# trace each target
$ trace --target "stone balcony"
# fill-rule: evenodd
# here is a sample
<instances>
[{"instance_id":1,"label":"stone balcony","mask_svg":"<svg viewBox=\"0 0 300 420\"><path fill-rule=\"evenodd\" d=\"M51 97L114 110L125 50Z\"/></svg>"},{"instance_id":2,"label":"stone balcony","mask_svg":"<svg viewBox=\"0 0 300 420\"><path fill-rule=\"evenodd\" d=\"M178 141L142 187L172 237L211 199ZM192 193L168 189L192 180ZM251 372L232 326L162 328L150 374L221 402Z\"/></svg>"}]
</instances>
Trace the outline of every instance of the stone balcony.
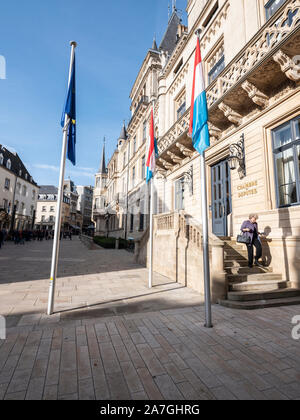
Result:
<instances>
[{"instance_id":1,"label":"stone balcony","mask_svg":"<svg viewBox=\"0 0 300 420\"><path fill-rule=\"evenodd\" d=\"M300 0L290 0L266 23L235 58L207 88L207 98L209 110L209 127L212 145L217 142L233 128L237 127L246 122L249 116L259 112L276 101L277 96L281 95L283 91L294 89L300 85L300 69L296 59L300 52ZM159 153L158 166L163 170L173 170L183 163L186 157L191 157L194 152L191 139L187 135L189 126L190 110L189 108L184 115L177 121L159 141L158 148Z\"/></svg>"}]
</instances>

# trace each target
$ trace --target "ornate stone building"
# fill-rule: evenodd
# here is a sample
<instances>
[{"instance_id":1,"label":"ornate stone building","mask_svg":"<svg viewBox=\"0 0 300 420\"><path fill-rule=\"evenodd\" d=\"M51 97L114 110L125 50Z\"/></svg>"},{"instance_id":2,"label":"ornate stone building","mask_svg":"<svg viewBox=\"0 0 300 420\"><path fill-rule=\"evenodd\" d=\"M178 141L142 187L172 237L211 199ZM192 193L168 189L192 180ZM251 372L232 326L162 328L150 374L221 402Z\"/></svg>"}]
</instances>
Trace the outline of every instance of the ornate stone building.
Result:
<instances>
[{"instance_id":1,"label":"ornate stone building","mask_svg":"<svg viewBox=\"0 0 300 420\"><path fill-rule=\"evenodd\" d=\"M21 230L32 229L35 219L39 188L26 168L18 154L0 145L0 224L0 228Z\"/></svg>"},{"instance_id":2,"label":"ornate stone building","mask_svg":"<svg viewBox=\"0 0 300 420\"><path fill-rule=\"evenodd\" d=\"M133 117L128 127L129 138L122 147L127 151L143 121L147 121L150 105L143 98L143 86L151 60L153 64L153 81L150 101L155 98L155 121L159 153L156 180L156 209L154 239L154 269L203 293L201 231L201 206L199 156L193 149L188 133L196 40L195 31L201 29L201 48L207 91L211 145L206 152L212 282L213 300L221 298L224 305L249 308L286 303L299 302L300 271L300 118L300 0L187 0L188 28L184 27L178 19L176 26L175 46L166 52L161 45L157 52L149 52L132 91ZM263 241L265 269L248 270L245 250L237 245L233 239L239 231L242 221L248 218L250 212L259 213L259 229L266 234ZM147 261L147 234L141 238L138 257L140 261ZM133 156L129 172L131 176L135 160ZM176 20L174 10L171 20Z\"/></svg>"}]
</instances>

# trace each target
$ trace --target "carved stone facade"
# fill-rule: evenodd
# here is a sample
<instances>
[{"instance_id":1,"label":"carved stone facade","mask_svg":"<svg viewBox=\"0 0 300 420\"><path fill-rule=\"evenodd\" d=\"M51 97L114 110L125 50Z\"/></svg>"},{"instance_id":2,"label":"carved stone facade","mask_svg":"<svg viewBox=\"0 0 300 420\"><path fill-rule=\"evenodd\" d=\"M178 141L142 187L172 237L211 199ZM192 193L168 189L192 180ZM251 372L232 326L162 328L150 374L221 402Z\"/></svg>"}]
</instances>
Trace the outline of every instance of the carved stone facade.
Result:
<instances>
[{"instance_id":1,"label":"carved stone facade","mask_svg":"<svg viewBox=\"0 0 300 420\"><path fill-rule=\"evenodd\" d=\"M300 0L287 0L270 15L267 1L219 0L218 4L214 1L189 0L187 4L188 28L181 26L173 52L158 51L150 60L151 52L143 65L131 93L133 117L128 127L129 139L117 153L122 154L133 140L138 126L148 119L152 100L155 100L155 130L158 142L157 176L155 180L155 209L158 214L157 229L163 231L162 224L172 222L170 215L184 211L189 223L201 225L201 202L199 158L188 135L196 37L195 30L202 27L201 48L209 112L209 130L212 144L206 153L210 226L211 234L215 233L216 205L220 206L224 224L223 236L232 237L238 233L242 221L248 218L249 212L260 213L260 230L268 232L268 238L264 243L264 252L271 258L274 271L283 272L285 279L300 287L300 262L295 256L300 252L300 200L289 207L282 208L278 197L286 187L281 179L285 173L276 162L274 132L283 124L300 119L299 53L300 49ZM238 143L243 135L246 171L241 180L241 171L233 170L222 174L217 183L215 179L220 166L225 168L232 144ZM143 86L147 74L155 87L150 94L148 104L143 99ZM157 256L165 252L166 243L162 240L155 251ZM136 158L141 160L146 148L140 144L135 154ZM140 202L135 188L128 189L135 202ZM300 167L296 176L297 194L300 194ZM171 264L173 254L168 253L169 257L163 260L166 265ZM300 128L294 128L293 136L300 136ZM154 259L154 269L159 270L160 264ZM133 164L130 160L128 173L132 173ZM227 215L221 207L226 200ZM179 237L173 234L175 243ZM220 198L216 200L220 188ZM298 147L295 143L295 154ZM295 121L293 127L298 127Z\"/></svg>"}]
</instances>

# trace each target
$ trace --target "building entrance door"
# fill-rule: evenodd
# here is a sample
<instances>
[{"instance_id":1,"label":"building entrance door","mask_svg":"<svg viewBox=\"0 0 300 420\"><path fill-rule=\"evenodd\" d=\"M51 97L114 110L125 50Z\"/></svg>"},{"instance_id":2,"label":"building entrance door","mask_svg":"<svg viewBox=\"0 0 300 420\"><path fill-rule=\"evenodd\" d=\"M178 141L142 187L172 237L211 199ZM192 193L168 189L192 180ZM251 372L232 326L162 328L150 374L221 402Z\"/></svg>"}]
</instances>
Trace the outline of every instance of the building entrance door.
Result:
<instances>
[{"instance_id":1,"label":"building entrance door","mask_svg":"<svg viewBox=\"0 0 300 420\"><path fill-rule=\"evenodd\" d=\"M227 160L224 160L212 167L212 172L211 176L212 180L212 228L214 234L218 236L228 236L228 229L227 216L232 212L231 189L231 182L230 169Z\"/></svg>"}]
</instances>

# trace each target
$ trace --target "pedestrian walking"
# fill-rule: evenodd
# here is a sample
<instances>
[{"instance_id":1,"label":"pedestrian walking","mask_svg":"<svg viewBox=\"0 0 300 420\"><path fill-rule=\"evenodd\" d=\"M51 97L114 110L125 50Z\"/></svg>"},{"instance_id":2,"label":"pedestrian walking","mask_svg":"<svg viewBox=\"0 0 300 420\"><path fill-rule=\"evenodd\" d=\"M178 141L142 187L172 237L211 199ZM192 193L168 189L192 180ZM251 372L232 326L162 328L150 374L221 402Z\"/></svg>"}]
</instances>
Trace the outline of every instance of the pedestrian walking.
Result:
<instances>
[{"instance_id":1,"label":"pedestrian walking","mask_svg":"<svg viewBox=\"0 0 300 420\"><path fill-rule=\"evenodd\" d=\"M247 248L248 250L248 264L249 268L253 268L254 251L254 247L256 248L255 265L259 267L264 267L259 261L262 256L262 246L260 237L264 233L260 233L258 229L258 223L257 225L258 215L256 214L250 214L249 220L244 221L241 227L241 231L243 232L245 237L248 238Z\"/></svg>"}]
</instances>

